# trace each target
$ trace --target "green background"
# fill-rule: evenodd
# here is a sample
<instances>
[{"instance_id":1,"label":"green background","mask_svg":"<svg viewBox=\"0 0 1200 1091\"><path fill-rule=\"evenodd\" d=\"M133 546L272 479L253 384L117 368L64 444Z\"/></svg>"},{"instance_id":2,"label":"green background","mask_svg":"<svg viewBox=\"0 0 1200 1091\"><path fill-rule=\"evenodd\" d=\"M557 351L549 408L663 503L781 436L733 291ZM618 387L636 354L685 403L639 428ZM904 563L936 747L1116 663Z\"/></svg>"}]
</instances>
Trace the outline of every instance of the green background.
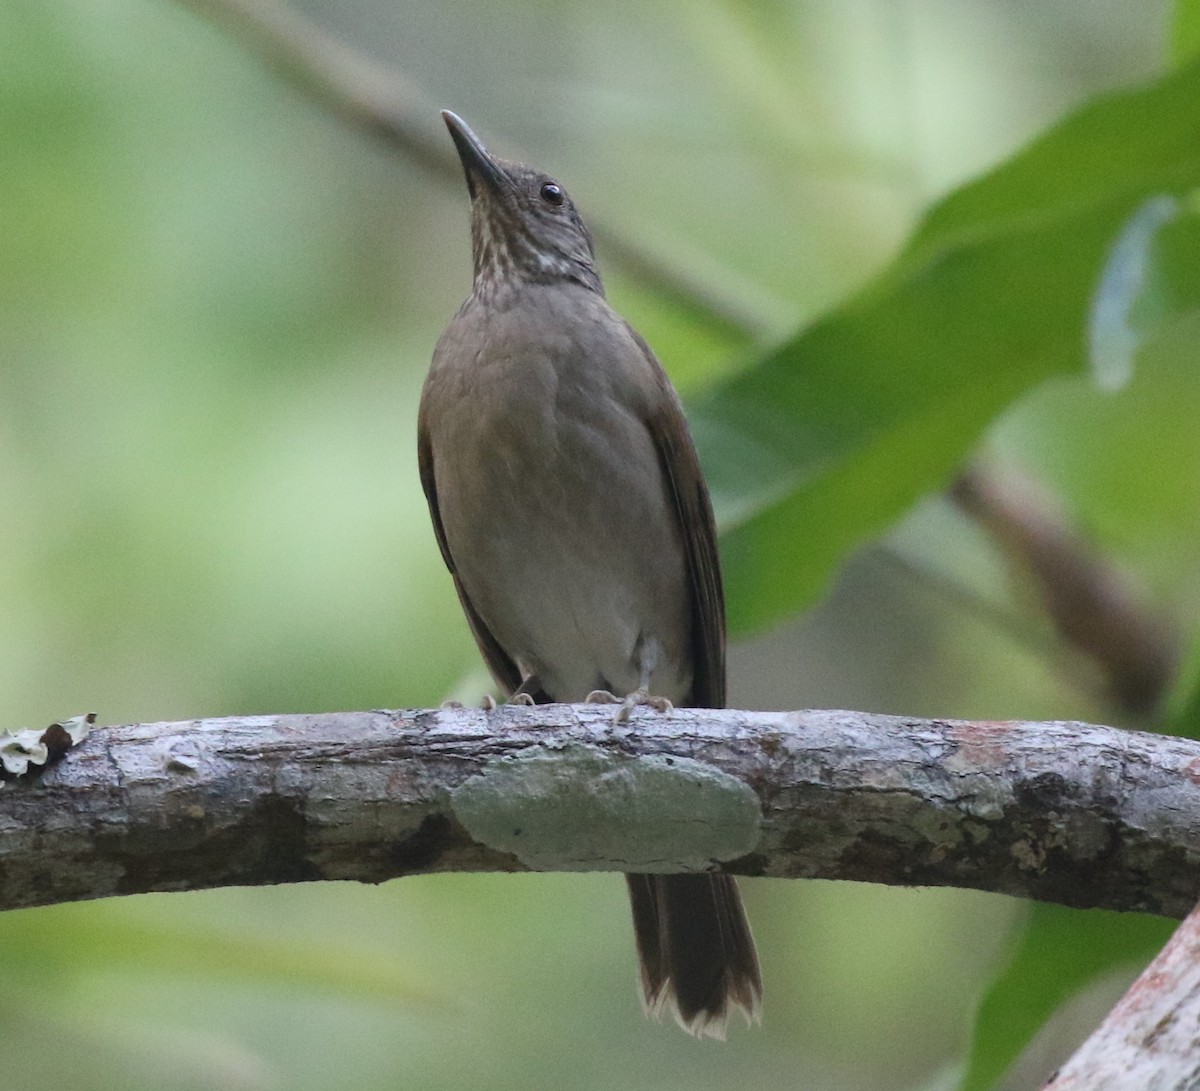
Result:
<instances>
[{"instance_id":1,"label":"green background","mask_svg":"<svg viewBox=\"0 0 1200 1091\"><path fill-rule=\"evenodd\" d=\"M561 177L586 215L699 277L755 319L750 335L598 255L613 301L647 337L687 398L721 517L732 626L731 705L765 708L837 706L918 715L1134 722L1104 697L1086 663L1062 646L985 536L940 496L957 467L978 450L1037 479L1188 648L1200 617L1200 289L1195 191L1200 182L1200 23L1195 4L858 0L854 3L398 2L312 0L295 4L343 41L399 71L427 103L456 109L500 155L523 155ZM425 706L488 688L430 532L415 468L415 404L434 340L470 286L466 192L326 114L212 23L171 0L4 0L0 5L0 726L18 728L94 709L107 724L266 712ZM1164 921L1036 908L975 893L760 881L742 884L766 969L766 1023L723 1044L697 1043L640 1016L623 883L601 876L436 876L365 888L342 884L132 898L0 915L0 1088L863 1088L989 1087L1059 1002L1066 1001L1006 1085L1036 1087L1170 930ZM1163 715L1137 724L1186 731L1200 714L1200 658L1193 655ZM1093 319L1103 271L1145 270L1119 303L1120 331ZM1137 235L1147 202L1166 199L1165 227ZM1133 378L1101 390L1113 354Z\"/></svg>"}]
</instances>

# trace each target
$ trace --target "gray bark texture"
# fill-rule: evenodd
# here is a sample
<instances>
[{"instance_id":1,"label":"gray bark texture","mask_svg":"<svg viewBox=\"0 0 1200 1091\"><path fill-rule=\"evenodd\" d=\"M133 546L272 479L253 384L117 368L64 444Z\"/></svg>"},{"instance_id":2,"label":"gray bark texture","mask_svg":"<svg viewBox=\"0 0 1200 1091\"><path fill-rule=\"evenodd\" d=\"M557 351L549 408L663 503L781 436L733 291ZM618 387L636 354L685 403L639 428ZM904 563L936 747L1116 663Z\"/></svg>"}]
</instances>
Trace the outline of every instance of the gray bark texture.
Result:
<instances>
[{"instance_id":1,"label":"gray bark texture","mask_svg":"<svg viewBox=\"0 0 1200 1091\"><path fill-rule=\"evenodd\" d=\"M717 867L739 875L863 880L888 884L968 887L1071 905L1185 916L1200 894L1200 743L1085 724L919 720L839 711L765 712L681 709L665 715L645 709L619 727L604 706L539 706L244 717L99 728L40 776L9 780L0 787L0 909L131 893L333 879L377 882L404 875L442 871L609 870L666 872Z\"/></svg>"},{"instance_id":2,"label":"gray bark texture","mask_svg":"<svg viewBox=\"0 0 1200 1091\"><path fill-rule=\"evenodd\" d=\"M1200 1086L1200 908L1187 917L1164 949L1134 983L1093 1034L1052 1079L1044 1091L1193 1091Z\"/></svg>"}]
</instances>

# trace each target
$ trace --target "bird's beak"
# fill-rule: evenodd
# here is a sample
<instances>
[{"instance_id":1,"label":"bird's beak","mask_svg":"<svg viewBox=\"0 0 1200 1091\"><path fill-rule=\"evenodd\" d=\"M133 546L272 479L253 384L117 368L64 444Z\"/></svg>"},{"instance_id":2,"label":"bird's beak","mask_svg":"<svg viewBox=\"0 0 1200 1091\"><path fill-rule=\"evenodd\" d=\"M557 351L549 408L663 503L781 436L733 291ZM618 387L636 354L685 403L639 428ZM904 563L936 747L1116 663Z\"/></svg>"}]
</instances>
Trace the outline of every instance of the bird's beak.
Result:
<instances>
[{"instance_id":1,"label":"bird's beak","mask_svg":"<svg viewBox=\"0 0 1200 1091\"><path fill-rule=\"evenodd\" d=\"M480 140L462 119L449 110L443 110L441 114L448 128L461 160L472 199L476 198L480 182L486 185L494 192L499 192L509 187L509 180L498 163L488 152Z\"/></svg>"}]
</instances>

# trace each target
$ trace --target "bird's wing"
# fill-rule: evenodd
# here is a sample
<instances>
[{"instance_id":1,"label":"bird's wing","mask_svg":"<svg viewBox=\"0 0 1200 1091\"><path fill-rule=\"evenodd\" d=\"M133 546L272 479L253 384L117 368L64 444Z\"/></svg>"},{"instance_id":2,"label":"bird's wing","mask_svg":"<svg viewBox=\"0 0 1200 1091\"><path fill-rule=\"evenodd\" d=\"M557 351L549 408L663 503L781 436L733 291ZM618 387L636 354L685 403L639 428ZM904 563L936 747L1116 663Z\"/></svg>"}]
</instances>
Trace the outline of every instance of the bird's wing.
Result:
<instances>
[{"instance_id":1,"label":"bird's wing","mask_svg":"<svg viewBox=\"0 0 1200 1091\"><path fill-rule=\"evenodd\" d=\"M418 461L421 483L426 496L436 537L443 559L453 578L456 590L473 635L488 668L496 682L509 694L515 692L522 682L520 671L516 663L506 653L477 612L464 589L451 553L440 514L437 494L434 461L424 402L423 401L418 415Z\"/></svg>"},{"instance_id":2,"label":"bird's wing","mask_svg":"<svg viewBox=\"0 0 1200 1091\"><path fill-rule=\"evenodd\" d=\"M692 635L693 681L689 704L695 707L724 708L726 700L725 644L726 640L724 599L716 539L716 528L709 494L679 399L652 350L635 331L630 330L651 365L662 395L654 398L646 421L656 448L677 517L686 554L692 604L693 630Z\"/></svg>"}]
</instances>

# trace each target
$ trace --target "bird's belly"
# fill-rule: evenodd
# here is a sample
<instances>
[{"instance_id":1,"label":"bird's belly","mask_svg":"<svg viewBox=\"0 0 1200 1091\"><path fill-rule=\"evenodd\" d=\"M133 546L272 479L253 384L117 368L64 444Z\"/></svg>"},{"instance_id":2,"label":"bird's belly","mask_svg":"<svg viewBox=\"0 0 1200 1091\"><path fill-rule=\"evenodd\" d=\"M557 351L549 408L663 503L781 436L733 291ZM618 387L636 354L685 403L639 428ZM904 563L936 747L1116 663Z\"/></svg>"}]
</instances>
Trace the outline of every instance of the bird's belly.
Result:
<instances>
[{"instance_id":1,"label":"bird's belly","mask_svg":"<svg viewBox=\"0 0 1200 1091\"><path fill-rule=\"evenodd\" d=\"M676 701L684 700L690 685L690 598L677 519L649 432L631 412L592 391L586 397L538 406L504 406L502 391L492 391L488 407L442 433L455 457L440 460L449 472L438 471L439 501L448 544L466 594L499 643L526 673L536 674L554 700L581 700L591 689L608 688L623 694L639 687L641 667L652 666L651 691Z\"/></svg>"}]
</instances>

